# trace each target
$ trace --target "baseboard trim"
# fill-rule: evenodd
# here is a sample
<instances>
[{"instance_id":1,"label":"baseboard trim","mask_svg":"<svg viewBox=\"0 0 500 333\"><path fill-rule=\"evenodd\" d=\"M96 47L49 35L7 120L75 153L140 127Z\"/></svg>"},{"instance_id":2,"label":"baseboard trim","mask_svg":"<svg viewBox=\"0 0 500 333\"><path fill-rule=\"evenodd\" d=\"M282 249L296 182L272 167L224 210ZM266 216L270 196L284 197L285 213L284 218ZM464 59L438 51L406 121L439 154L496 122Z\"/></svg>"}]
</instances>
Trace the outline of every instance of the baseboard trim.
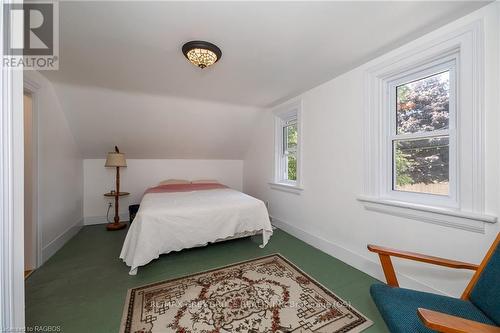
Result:
<instances>
[{"instance_id":1,"label":"baseboard trim","mask_svg":"<svg viewBox=\"0 0 500 333\"><path fill-rule=\"evenodd\" d=\"M108 223L107 218L106 216L95 216L91 217L84 217L84 225L91 225L104 224ZM129 217L128 212L120 212L119 215L121 221L128 221ZM113 219L113 216L110 216L110 219Z\"/></svg>"},{"instance_id":2,"label":"baseboard trim","mask_svg":"<svg viewBox=\"0 0 500 333\"><path fill-rule=\"evenodd\" d=\"M286 222L279 218L271 217L272 224L297 238L318 249L367 274L381 281L386 281L379 262L375 262L352 251L329 241L325 239L311 234ZM442 291L420 282L404 274L397 274L398 279L402 285L406 288L414 289L429 292L450 296L446 293Z\"/></svg>"},{"instance_id":3,"label":"baseboard trim","mask_svg":"<svg viewBox=\"0 0 500 333\"><path fill-rule=\"evenodd\" d=\"M48 244L42 248L42 264L44 263L60 249L62 248L64 244L77 234L83 226L83 218L68 228Z\"/></svg>"}]
</instances>

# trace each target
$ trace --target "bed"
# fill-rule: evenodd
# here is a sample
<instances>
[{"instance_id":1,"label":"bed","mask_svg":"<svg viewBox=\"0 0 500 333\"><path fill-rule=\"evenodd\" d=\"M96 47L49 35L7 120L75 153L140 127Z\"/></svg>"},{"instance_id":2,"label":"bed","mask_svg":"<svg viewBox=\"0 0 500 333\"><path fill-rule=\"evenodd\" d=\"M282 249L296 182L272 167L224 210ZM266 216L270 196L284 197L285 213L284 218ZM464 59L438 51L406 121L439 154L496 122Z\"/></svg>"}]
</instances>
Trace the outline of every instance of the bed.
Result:
<instances>
[{"instance_id":1,"label":"bed","mask_svg":"<svg viewBox=\"0 0 500 333\"><path fill-rule=\"evenodd\" d=\"M273 232L266 207L262 201L218 183L191 183L189 184L164 184L148 189L142 198L139 210L129 229L121 251L120 257L130 268L129 275L136 275L139 267L145 265L163 254L184 249L200 246L224 240L253 235L262 233L262 248L266 245Z\"/></svg>"}]
</instances>

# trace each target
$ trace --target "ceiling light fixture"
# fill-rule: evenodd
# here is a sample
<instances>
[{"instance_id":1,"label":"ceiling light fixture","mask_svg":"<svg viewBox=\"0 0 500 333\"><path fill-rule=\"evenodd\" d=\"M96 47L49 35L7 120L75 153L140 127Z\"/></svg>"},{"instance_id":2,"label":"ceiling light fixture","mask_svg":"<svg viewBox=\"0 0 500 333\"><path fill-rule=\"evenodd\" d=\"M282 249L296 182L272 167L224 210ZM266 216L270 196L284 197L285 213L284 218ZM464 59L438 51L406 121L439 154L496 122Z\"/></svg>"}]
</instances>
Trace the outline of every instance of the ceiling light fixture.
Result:
<instances>
[{"instance_id":1,"label":"ceiling light fixture","mask_svg":"<svg viewBox=\"0 0 500 333\"><path fill-rule=\"evenodd\" d=\"M194 65L202 69L212 65L220 59L222 55L220 48L213 44L205 41L191 41L184 44L182 48L182 51L186 58Z\"/></svg>"}]
</instances>

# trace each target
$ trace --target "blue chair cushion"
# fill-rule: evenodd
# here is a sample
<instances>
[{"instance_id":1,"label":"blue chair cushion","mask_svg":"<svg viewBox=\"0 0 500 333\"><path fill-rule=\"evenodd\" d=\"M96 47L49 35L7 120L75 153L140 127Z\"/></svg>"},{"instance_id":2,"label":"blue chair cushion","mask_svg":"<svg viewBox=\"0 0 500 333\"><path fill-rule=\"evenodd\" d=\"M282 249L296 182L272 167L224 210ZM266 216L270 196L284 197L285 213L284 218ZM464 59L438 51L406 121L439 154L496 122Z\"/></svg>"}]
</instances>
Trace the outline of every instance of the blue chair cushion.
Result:
<instances>
[{"instance_id":1,"label":"blue chair cushion","mask_svg":"<svg viewBox=\"0 0 500 333\"><path fill-rule=\"evenodd\" d=\"M495 250L482 273L470 295L470 301L493 320L498 325L500 325L500 246L495 249Z\"/></svg>"},{"instance_id":2,"label":"blue chair cushion","mask_svg":"<svg viewBox=\"0 0 500 333\"><path fill-rule=\"evenodd\" d=\"M423 292L401 288L393 287L383 284L373 284L370 289L372 297L389 329L393 333L435 333L434 331L427 328L423 325L417 314L417 308L424 308L437 311L471 320L477 321L486 324L495 325L495 323L473 304L469 301Z\"/></svg>"}]
</instances>

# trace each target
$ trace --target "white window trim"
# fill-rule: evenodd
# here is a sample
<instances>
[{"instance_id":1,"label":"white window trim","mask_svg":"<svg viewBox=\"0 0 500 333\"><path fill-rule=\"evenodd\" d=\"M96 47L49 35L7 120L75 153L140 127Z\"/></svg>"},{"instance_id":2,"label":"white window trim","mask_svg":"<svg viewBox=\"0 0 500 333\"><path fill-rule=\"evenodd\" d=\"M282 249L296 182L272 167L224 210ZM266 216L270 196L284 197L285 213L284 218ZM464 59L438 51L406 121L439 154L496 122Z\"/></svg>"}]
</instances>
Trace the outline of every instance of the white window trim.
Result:
<instances>
[{"instance_id":1,"label":"white window trim","mask_svg":"<svg viewBox=\"0 0 500 333\"><path fill-rule=\"evenodd\" d=\"M274 145L275 149L274 170L274 177L273 181L269 182L271 188L288 192L299 194L303 190L302 185L302 176L301 178L302 169L302 100L298 100L283 104L273 109L275 132ZM282 169L283 131L283 122L292 117L296 117L297 121L298 142L297 143L297 180L295 181L284 180L281 176Z\"/></svg>"},{"instance_id":2,"label":"white window trim","mask_svg":"<svg viewBox=\"0 0 500 333\"><path fill-rule=\"evenodd\" d=\"M430 75L440 71L450 70L450 82L456 83L457 62L459 54L455 52L450 54L430 63L413 68L410 72L404 72L396 77L388 78L383 87L386 98L383 99L383 129L384 141L381 149L383 158L381 162L384 173L380 179L380 189L381 197L392 200L419 204L434 205L438 205L442 207L458 208L457 187L458 183L456 151L456 139L457 135L456 126L456 107L455 103L456 91L456 87L450 85L449 125L449 129L430 132L422 132L405 135L396 135L396 128L395 99L393 95L397 86L404 83ZM393 150L392 146L393 140L407 139L414 139L418 137L440 136L441 135L446 135L450 137L449 146L449 152L450 160L449 171L450 179L449 186L450 192L447 196L413 192L398 191L393 189L394 175L395 171L393 167Z\"/></svg>"},{"instance_id":3,"label":"white window trim","mask_svg":"<svg viewBox=\"0 0 500 333\"><path fill-rule=\"evenodd\" d=\"M483 79L484 75L483 20L481 19L429 42L421 42L417 45L368 69L365 75L365 97L363 141L364 172L363 193L358 199L364 204L367 209L418 220L478 232L484 233L484 223L495 223L498 218L484 213L484 150ZM457 90L457 119L455 119L457 135L456 168L457 186L454 202L445 204L434 201L422 202L404 200L387 195L387 156L383 154L387 146L387 107L384 103L386 99L384 94L389 80L399 74L408 72L454 55L456 60Z\"/></svg>"},{"instance_id":4,"label":"white window trim","mask_svg":"<svg viewBox=\"0 0 500 333\"><path fill-rule=\"evenodd\" d=\"M301 194L301 193L303 190L304 189L295 185L291 185L283 183L269 182L270 187L275 190L292 193L295 194Z\"/></svg>"}]
</instances>

